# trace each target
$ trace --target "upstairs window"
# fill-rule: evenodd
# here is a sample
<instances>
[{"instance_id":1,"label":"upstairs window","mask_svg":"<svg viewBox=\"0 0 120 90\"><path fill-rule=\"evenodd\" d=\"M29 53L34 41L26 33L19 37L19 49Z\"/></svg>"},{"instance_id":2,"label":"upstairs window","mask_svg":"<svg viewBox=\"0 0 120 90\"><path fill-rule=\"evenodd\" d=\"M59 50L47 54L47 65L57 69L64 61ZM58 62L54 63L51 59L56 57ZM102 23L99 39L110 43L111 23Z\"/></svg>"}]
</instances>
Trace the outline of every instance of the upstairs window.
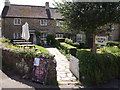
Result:
<instances>
[{"instance_id":1,"label":"upstairs window","mask_svg":"<svg viewBox=\"0 0 120 90\"><path fill-rule=\"evenodd\" d=\"M40 25L45 26L47 25L47 20L43 19L41 20L40 21Z\"/></svg>"},{"instance_id":2,"label":"upstairs window","mask_svg":"<svg viewBox=\"0 0 120 90\"><path fill-rule=\"evenodd\" d=\"M56 21L56 26L63 26L63 25L62 21Z\"/></svg>"},{"instance_id":3,"label":"upstairs window","mask_svg":"<svg viewBox=\"0 0 120 90\"><path fill-rule=\"evenodd\" d=\"M15 18L14 21L14 25L21 25L21 19Z\"/></svg>"}]
</instances>

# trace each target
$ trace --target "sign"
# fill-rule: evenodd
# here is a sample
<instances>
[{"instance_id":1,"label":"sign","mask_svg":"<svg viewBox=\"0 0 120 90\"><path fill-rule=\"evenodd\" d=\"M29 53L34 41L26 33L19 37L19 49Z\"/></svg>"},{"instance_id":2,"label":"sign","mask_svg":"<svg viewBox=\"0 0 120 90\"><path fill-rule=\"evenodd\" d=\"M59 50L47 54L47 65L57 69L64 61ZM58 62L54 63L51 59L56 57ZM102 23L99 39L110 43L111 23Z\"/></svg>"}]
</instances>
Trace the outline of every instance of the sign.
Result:
<instances>
[{"instance_id":1,"label":"sign","mask_svg":"<svg viewBox=\"0 0 120 90\"><path fill-rule=\"evenodd\" d=\"M37 62L35 62L34 68L33 66L32 77L32 81L38 82L44 84L45 84L47 76L48 64L48 59L37 58L33 59ZM39 63L39 65L38 65L38 61ZM37 65L39 66L35 66L35 65Z\"/></svg>"},{"instance_id":2,"label":"sign","mask_svg":"<svg viewBox=\"0 0 120 90\"><path fill-rule=\"evenodd\" d=\"M96 36L95 39L95 44L97 44L106 45L108 40L108 36Z\"/></svg>"},{"instance_id":3,"label":"sign","mask_svg":"<svg viewBox=\"0 0 120 90\"><path fill-rule=\"evenodd\" d=\"M40 58L35 58L34 61L34 66L39 66L40 60Z\"/></svg>"}]
</instances>

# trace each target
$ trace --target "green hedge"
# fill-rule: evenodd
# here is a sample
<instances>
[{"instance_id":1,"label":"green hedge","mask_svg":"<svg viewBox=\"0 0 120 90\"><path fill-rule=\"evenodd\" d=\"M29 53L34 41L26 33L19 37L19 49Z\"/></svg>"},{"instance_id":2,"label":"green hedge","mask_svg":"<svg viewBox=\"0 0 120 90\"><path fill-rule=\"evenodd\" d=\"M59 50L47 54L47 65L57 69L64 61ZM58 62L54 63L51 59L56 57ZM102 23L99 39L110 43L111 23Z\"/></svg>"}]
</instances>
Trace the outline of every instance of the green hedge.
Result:
<instances>
[{"instance_id":1,"label":"green hedge","mask_svg":"<svg viewBox=\"0 0 120 90\"><path fill-rule=\"evenodd\" d=\"M65 38L54 38L60 42L65 42Z\"/></svg>"},{"instance_id":2,"label":"green hedge","mask_svg":"<svg viewBox=\"0 0 120 90\"><path fill-rule=\"evenodd\" d=\"M119 46L120 44L120 42L114 41L108 41L107 44L107 46Z\"/></svg>"},{"instance_id":3,"label":"green hedge","mask_svg":"<svg viewBox=\"0 0 120 90\"><path fill-rule=\"evenodd\" d=\"M70 46L73 42L73 40L66 38L65 39L65 43L70 44Z\"/></svg>"},{"instance_id":4,"label":"green hedge","mask_svg":"<svg viewBox=\"0 0 120 90\"><path fill-rule=\"evenodd\" d=\"M80 81L84 84L96 84L103 83L113 78L118 77L120 76L120 55L115 55L106 53L102 54L98 54L87 51L77 51L76 57L79 59L79 65Z\"/></svg>"},{"instance_id":5,"label":"green hedge","mask_svg":"<svg viewBox=\"0 0 120 90\"><path fill-rule=\"evenodd\" d=\"M60 49L64 50L65 54L70 54L74 56L76 55L77 48L68 44L64 43L60 43Z\"/></svg>"},{"instance_id":6,"label":"green hedge","mask_svg":"<svg viewBox=\"0 0 120 90\"><path fill-rule=\"evenodd\" d=\"M85 42L78 42L80 43L77 42L73 43L73 40L66 38L65 39L65 43L69 44L80 49L81 48L85 48Z\"/></svg>"}]
</instances>

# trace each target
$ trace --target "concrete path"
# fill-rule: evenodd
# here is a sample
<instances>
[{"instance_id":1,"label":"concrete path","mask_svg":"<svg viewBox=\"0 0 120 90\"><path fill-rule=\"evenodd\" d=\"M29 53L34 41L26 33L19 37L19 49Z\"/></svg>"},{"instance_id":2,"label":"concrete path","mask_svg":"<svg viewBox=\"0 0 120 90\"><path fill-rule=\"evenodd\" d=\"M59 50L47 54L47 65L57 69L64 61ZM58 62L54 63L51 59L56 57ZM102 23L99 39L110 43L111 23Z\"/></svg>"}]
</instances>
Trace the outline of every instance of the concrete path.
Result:
<instances>
[{"instance_id":1,"label":"concrete path","mask_svg":"<svg viewBox=\"0 0 120 90\"><path fill-rule=\"evenodd\" d=\"M56 66L57 74L57 80L60 84L67 85L74 85L78 84L78 83L75 76L73 76L73 75L69 69L69 62L66 57L59 52L58 49L54 48L47 48L47 50L49 50L51 54L55 55L55 58L57 62L57 68Z\"/></svg>"}]
</instances>

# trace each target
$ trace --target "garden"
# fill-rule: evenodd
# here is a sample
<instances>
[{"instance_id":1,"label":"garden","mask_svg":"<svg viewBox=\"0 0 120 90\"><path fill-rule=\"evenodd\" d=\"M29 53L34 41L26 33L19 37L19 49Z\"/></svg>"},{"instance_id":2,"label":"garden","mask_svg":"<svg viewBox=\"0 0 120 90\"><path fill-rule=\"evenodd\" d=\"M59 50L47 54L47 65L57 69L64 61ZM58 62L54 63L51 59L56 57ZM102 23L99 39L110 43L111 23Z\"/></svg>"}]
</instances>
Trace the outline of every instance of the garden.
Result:
<instances>
[{"instance_id":1,"label":"garden","mask_svg":"<svg viewBox=\"0 0 120 90\"><path fill-rule=\"evenodd\" d=\"M59 42L58 46L57 47L61 53L62 53L67 56L68 60L71 54L72 55L77 58L79 59L79 80L81 83L86 85L97 84L108 82L110 80L116 78L120 78L120 45L119 47L120 43L120 42L114 41L108 41L106 46L102 46L104 47L102 48L97 49L97 53L92 52L91 53L90 48L85 48L85 43L81 42L82 43L72 43L74 42L70 39L66 38L61 42L61 37L59 41L59 38L56 38L57 42ZM99 44L98 46L100 46Z\"/></svg>"}]
</instances>

